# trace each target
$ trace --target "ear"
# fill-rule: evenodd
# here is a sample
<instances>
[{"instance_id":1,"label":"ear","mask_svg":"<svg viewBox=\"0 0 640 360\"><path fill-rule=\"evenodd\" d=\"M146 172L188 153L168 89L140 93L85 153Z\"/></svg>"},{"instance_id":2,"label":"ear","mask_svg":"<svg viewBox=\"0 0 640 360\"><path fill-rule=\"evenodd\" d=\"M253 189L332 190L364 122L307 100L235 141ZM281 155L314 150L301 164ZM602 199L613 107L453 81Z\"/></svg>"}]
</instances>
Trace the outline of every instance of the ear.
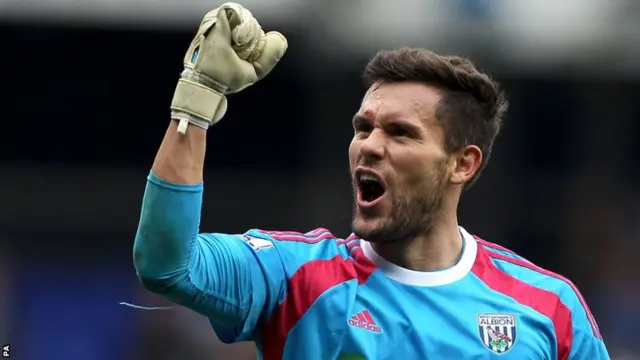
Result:
<instances>
[{"instance_id":1,"label":"ear","mask_svg":"<svg viewBox=\"0 0 640 360\"><path fill-rule=\"evenodd\" d=\"M476 173L482 164L483 156L482 152L476 145L469 145L457 152L453 157L454 161L453 168L450 178L450 182L457 185L461 185L469 181Z\"/></svg>"}]
</instances>

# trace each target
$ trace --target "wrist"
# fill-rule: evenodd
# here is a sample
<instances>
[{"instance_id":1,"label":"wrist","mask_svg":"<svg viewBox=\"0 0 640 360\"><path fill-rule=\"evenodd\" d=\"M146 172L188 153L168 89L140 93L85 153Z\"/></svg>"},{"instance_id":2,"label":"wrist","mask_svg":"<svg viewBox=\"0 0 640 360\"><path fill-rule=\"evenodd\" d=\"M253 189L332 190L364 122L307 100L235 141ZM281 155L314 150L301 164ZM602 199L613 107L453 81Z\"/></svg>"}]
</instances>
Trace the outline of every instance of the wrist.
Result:
<instances>
[{"instance_id":1,"label":"wrist","mask_svg":"<svg viewBox=\"0 0 640 360\"><path fill-rule=\"evenodd\" d=\"M178 131L183 134L185 133L189 123L193 124L205 130L211 125L220 120L226 111L227 105L224 94L211 87L202 84L203 78L196 76L196 73L191 71L185 71L178 82L171 104L171 118L179 122Z\"/></svg>"},{"instance_id":2,"label":"wrist","mask_svg":"<svg viewBox=\"0 0 640 360\"><path fill-rule=\"evenodd\" d=\"M185 134L188 126L190 124L197 126L197 127L206 131L212 123L208 121L200 119L191 115L182 112L171 110L171 120L176 121L177 123L177 131L182 134Z\"/></svg>"}]
</instances>

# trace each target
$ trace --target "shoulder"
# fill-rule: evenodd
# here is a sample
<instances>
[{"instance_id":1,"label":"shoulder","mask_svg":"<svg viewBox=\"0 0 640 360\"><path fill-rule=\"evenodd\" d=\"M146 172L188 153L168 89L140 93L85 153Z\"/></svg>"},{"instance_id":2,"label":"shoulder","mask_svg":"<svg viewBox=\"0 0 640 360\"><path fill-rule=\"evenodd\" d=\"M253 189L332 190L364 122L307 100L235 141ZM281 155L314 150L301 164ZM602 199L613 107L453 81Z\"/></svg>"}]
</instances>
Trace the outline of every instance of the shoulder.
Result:
<instances>
[{"instance_id":1,"label":"shoulder","mask_svg":"<svg viewBox=\"0 0 640 360\"><path fill-rule=\"evenodd\" d=\"M317 228L306 232L294 231L255 229L250 230L240 236L254 249L253 243L263 247L275 247L282 257L289 258L295 257L297 261L327 260L337 256L341 258L347 258L354 247L359 246L359 240L354 235L343 239L335 235L329 230L325 228Z\"/></svg>"},{"instance_id":2,"label":"shoulder","mask_svg":"<svg viewBox=\"0 0 640 360\"><path fill-rule=\"evenodd\" d=\"M318 290L318 286L323 291L334 285L356 279L362 283L375 269L374 265L364 258L360 246L361 240L353 234L345 238L338 238L325 228L318 228L307 232L265 230L253 229L242 235L247 243L256 242L272 248L271 250L256 252L257 257L264 258L260 261L279 261L291 283L306 284L306 291ZM318 281L318 274L322 274L322 281Z\"/></svg>"},{"instance_id":3,"label":"shoulder","mask_svg":"<svg viewBox=\"0 0 640 360\"><path fill-rule=\"evenodd\" d=\"M359 253L360 245L360 239L353 235L343 239L334 235L330 230L323 228L317 228L308 232L295 231L252 229L242 234L204 233L200 235L206 238L214 238L238 250L245 256L249 255L265 267L270 268L283 268L286 274L291 275L300 269L309 269L324 268L332 266L345 269L353 267L353 261Z\"/></svg>"},{"instance_id":4,"label":"shoulder","mask_svg":"<svg viewBox=\"0 0 640 360\"><path fill-rule=\"evenodd\" d=\"M600 333L595 320L582 294L571 280L557 273L541 267L512 251L502 246L474 236L478 244L478 262L483 263L483 257L485 262L494 267L496 275L512 282L512 295L523 298L529 297L531 304L527 304L537 310L552 316L558 316L562 313L566 314L565 319L573 322L573 327L584 328L600 339ZM485 280L491 281L491 275L487 273Z\"/></svg>"},{"instance_id":5,"label":"shoulder","mask_svg":"<svg viewBox=\"0 0 640 360\"><path fill-rule=\"evenodd\" d=\"M581 300L581 295L577 288L572 281L561 275L552 271L543 268L514 252L504 247L475 236L480 249L479 253L488 258L500 271L529 285L541 288L558 296L564 301L573 303L573 300Z\"/></svg>"}]
</instances>

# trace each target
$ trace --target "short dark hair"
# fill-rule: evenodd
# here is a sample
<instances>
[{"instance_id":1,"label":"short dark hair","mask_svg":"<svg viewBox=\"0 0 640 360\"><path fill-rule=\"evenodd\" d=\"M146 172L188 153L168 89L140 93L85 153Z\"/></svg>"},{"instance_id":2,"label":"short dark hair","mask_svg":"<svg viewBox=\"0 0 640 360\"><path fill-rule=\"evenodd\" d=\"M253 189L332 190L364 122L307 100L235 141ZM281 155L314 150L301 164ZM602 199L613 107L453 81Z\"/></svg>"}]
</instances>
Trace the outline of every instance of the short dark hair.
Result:
<instances>
[{"instance_id":1,"label":"short dark hair","mask_svg":"<svg viewBox=\"0 0 640 360\"><path fill-rule=\"evenodd\" d=\"M394 50L384 50L377 53L365 67L364 76L367 86L370 87L378 82L400 82L411 81L420 82L440 88L445 92L436 110L436 119L444 129L444 150L448 153L452 153L470 145L477 145L483 153L483 160L476 174L464 187L469 188L479 177L486 166L491 155L493 144L501 128L508 106L506 95L497 82L484 72L478 70L469 59L456 56L444 56L424 49L414 48L402 48Z\"/></svg>"}]
</instances>

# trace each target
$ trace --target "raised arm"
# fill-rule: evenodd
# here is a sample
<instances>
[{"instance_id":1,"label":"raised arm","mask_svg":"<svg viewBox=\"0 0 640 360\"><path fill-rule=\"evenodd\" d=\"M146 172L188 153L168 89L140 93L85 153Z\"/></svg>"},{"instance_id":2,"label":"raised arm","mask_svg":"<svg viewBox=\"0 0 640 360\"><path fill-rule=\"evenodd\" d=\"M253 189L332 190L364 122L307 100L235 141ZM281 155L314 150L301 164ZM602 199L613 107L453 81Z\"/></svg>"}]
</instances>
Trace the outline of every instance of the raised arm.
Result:
<instances>
[{"instance_id":1,"label":"raised arm","mask_svg":"<svg viewBox=\"0 0 640 360\"><path fill-rule=\"evenodd\" d=\"M264 34L251 14L237 4L227 3L206 15L195 38L185 56L185 69L177 86L171 106L172 119L158 152L149 176L143 201L140 221L134 244L134 264L139 277L146 288L203 314L215 322L237 329L256 325L245 323L250 312L260 312L268 296L269 281L264 275L250 249L234 236L221 234L199 234L199 225L203 186L203 168L206 145L206 134L208 127L221 119L226 109L226 94L240 91L266 75L276 64L286 49L286 40L278 33ZM235 39L243 39L241 45Z\"/></svg>"}]
</instances>

